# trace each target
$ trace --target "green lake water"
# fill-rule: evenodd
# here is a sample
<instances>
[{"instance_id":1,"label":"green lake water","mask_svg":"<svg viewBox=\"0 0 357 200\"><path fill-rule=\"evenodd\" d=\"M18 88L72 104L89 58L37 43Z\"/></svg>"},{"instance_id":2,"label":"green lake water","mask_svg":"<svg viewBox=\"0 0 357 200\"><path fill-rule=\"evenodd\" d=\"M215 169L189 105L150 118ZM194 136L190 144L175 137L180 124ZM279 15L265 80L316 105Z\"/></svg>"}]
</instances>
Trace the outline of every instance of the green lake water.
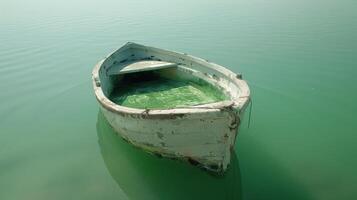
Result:
<instances>
[{"instance_id":1,"label":"green lake water","mask_svg":"<svg viewBox=\"0 0 357 200\"><path fill-rule=\"evenodd\" d=\"M207 0L187 1L89 0L55 1L35 0L1 0L0 5L0 200L115 199L250 199L357 199L357 173L357 65L357 2L352 0L289 0ZM95 64L106 55L127 42L131 41L187 53L210 60L242 74L248 82L252 92L253 104L250 128L247 124L247 117L242 121L230 169L224 177L215 177L193 166L173 160L161 159L138 150L117 137L99 111L92 89L91 72Z\"/></svg>"}]
</instances>

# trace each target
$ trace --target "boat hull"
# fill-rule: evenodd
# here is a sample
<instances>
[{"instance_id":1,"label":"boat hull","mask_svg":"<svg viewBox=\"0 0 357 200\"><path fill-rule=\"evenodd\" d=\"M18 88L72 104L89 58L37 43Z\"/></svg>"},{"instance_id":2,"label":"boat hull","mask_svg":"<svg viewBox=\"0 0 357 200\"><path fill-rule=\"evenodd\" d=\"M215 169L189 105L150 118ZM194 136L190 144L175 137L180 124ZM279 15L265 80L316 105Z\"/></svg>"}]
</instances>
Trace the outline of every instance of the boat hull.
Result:
<instances>
[{"instance_id":1,"label":"boat hull","mask_svg":"<svg viewBox=\"0 0 357 200\"><path fill-rule=\"evenodd\" d=\"M194 165L219 173L225 172L230 162L231 152L233 148L237 132L239 121L233 113L235 111L229 109L223 110L217 110L204 113L184 114L167 116L163 115L159 117L151 118L144 113L140 116L130 115L122 115L100 106L102 112L109 123L119 135L132 144L142 149L160 156L185 160Z\"/></svg>"}]
</instances>

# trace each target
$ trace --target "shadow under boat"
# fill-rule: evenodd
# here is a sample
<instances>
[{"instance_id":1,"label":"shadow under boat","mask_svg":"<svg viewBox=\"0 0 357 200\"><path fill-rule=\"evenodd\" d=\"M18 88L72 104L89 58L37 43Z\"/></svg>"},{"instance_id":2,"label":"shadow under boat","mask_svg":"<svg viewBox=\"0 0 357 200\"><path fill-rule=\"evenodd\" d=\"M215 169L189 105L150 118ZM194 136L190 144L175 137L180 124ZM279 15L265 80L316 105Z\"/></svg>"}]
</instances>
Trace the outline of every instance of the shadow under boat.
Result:
<instances>
[{"instance_id":1,"label":"shadow under boat","mask_svg":"<svg viewBox=\"0 0 357 200\"><path fill-rule=\"evenodd\" d=\"M233 199L237 200L242 198L241 181L239 165L237 157L235 153L232 154L232 159L229 168L223 176L215 176L203 170L184 162L155 156L136 148L122 139L111 127L99 110L97 122L97 130L98 140L104 162L109 172L119 186L129 198L135 200L146 199L181 199Z\"/></svg>"}]
</instances>

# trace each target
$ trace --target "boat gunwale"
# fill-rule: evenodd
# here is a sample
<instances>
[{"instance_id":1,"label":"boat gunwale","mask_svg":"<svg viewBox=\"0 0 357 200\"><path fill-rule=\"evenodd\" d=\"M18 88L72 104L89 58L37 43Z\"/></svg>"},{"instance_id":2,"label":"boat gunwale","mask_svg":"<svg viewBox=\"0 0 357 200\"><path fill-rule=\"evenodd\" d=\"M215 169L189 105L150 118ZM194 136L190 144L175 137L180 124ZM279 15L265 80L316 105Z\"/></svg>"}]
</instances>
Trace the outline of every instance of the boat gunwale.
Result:
<instances>
[{"instance_id":1,"label":"boat gunwale","mask_svg":"<svg viewBox=\"0 0 357 200\"><path fill-rule=\"evenodd\" d=\"M186 114L195 114L211 112L218 112L227 108L231 108L238 109L239 113L243 112L247 106L250 101L250 91L246 81L239 78L240 76L236 74L230 70L222 66L215 63L210 62L201 58L190 55L185 53L141 45L136 43L129 42L125 44L125 45L114 51L107 56L96 64L92 72L92 81L95 95L99 103L106 109L112 112L123 115L140 116L145 116L149 118L161 117L166 118L169 116L174 117L181 117ZM227 80L235 83L239 89L240 93L239 97L229 101L225 100L207 104L200 104L200 105L181 108L180 107L165 109L145 109L133 108L119 105L111 101L104 93L102 89L100 84L96 84L99 78L99 71L103 63L114 54L119 51L127 47L132 48L142 48L146 49L163 51L168 53L175 54L181 56L190 58L190 59L202 64L206 67L210 68L211 70L219 72L225 75Z\"/></svg>"}]
</instances>

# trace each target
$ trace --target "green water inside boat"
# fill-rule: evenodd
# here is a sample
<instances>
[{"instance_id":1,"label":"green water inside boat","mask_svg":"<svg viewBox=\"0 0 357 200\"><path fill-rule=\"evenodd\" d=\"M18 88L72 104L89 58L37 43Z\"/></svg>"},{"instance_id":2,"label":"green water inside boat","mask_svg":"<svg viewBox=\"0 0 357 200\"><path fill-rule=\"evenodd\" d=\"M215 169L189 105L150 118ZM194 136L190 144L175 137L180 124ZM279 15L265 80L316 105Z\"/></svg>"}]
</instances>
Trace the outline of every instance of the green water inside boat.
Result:
<instances>
[{"instance_id":1,"label":"green water inside boat","mask_svg":"<svg viewBox=\"0 0 357 200\"><path fill-rule=\"evenodd\" d=\"M224 93L206 82L202 81L197 82L189 81L176 80L164 78L160 78L152 80L135 82L124 84L116 88L111 94L110 99L114 102L120 105L134 108L161 109L166 109L178 107L191 106L202 104L218 102L229 98Z\"/></svg>"}]
</instances>

